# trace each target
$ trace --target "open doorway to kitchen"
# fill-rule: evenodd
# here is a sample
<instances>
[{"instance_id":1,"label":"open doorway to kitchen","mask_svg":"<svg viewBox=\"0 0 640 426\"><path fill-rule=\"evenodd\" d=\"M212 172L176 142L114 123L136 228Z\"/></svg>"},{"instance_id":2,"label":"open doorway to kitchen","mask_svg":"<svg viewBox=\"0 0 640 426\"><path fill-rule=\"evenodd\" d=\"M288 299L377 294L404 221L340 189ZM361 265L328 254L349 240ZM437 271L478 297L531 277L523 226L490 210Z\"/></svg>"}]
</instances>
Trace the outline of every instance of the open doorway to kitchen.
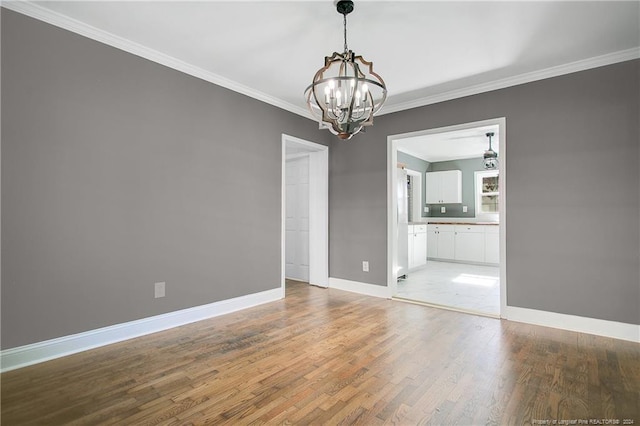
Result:
<instances>
[{"instance_id":1,"label":"open doorway to kitchen","mask_svg":"<svg viewBox=\"0 0 640 426\"><path fill-rule=\"evenodd\" d=\"M388 137L388 285L394 298L456 310L497 317L506 309L505 231L506 227L505 194L505 118L498 118ZM493 151L498 155L498 166L485 165L484 154L489 148L490 138ZM417 175L421 182L420 194L416 189Z\"/></svg>"},{"instance_id":2,"label":"open doorway to kitchen","mask_svg":"<svg viewBox=\"0 0 640 426\"><path fill-rule=\"evenodd\" d=\"M328 147L283 134L282 139L282 204L281 211L282 219L281 252L281 284L284 296L285 283L288 279L305 282L322 287L328 287Z\"/></svg>"}]
</instances>

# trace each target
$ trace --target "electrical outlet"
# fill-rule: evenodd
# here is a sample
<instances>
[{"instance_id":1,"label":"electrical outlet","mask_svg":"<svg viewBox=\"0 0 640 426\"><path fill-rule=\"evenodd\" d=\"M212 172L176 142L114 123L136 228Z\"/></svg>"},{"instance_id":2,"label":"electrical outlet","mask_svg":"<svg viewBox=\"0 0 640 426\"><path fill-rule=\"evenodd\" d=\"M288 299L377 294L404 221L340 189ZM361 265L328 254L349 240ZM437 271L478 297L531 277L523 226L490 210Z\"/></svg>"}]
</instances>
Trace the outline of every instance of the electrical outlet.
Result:
<instances>
[{"instance_id":1,"label":"electrical outlet","mask_svg":"<svg viewBox=\"0 0 640 426\"><path fill-rule=\"evenodd\" d=\"M362 264L362 270L365 272L369 272L369 262L367 261L363 261Z\"/></svg>"},{"instance_id":2,"label":"electrical outlet","mask_svg":"<svg viewBox=\"0 0 640 426\"><path fill-rule=\"evenodd\" d=\"M464 206L463 205L462 210L463 213L467 213L468 211L468 206Z\"/></svg>"},{"instance_id":3,"label":"electrical outlet","mask_svg":"<svg viewBox=\"0 0 640 426\"><path fill-rule=\"evenodd\" d=\"M442 206L441 209L441 213L446 213L446 207Z\"/></svg>"},{"instance_id":4,"label":"electrical outlet","mask_svg":"<svg viewBox=\"0 0 640 426\"><path fill-rule=\"evenodd\" d=\"M427 213L429 212L429 207L427 206L428 207L424 207L424 212Z\"/></svg>"},{"instance_id":5,"label":"electrical outlet","mask_svg":"<svg viewBox=\"0 0 640 426\"><path fill-rule=\"evenodd\" d=\"M158 282L154 284L154 297L156 298L160 298L165 297L165 287L166 283L164 282Z\"/></svg>"}]
</instances>

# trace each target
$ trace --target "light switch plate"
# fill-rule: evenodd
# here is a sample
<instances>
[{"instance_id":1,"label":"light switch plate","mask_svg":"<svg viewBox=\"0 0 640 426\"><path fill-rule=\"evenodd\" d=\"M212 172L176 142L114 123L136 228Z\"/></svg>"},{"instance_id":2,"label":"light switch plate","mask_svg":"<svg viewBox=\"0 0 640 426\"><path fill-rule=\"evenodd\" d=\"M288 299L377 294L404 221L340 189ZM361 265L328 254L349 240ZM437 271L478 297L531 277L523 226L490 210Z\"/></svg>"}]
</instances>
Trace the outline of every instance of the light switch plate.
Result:
<instances>
[{"instance_id":1,"label":"light switch plate","mask_svg":"<svg viewBox=\"0 0 640 426\"><path fill-rule=\"evenodd\" d=\"M441 209L441 213L446 213L446 207L442 206Z\"/></svg>"},{"instance_id":2,"label":"light switch plate","mask_svg":"<svg viewBox=\"0 0 640 426\"><path fill-rule=\"evenodd\" d=\"M429 212L429 207L424 207L424 212L427 213Z\"/></svg>"},{"instance_id":3,"label":"light switch plate","mask_svg":"<svg viewBox=\"0 0 640 426\"><path fill-rule=\"evenodd\" d=\"M468 211L468 206L464 206L463 205L462 210L463 213L467 213Z\"/></svg>"}]
</instances>

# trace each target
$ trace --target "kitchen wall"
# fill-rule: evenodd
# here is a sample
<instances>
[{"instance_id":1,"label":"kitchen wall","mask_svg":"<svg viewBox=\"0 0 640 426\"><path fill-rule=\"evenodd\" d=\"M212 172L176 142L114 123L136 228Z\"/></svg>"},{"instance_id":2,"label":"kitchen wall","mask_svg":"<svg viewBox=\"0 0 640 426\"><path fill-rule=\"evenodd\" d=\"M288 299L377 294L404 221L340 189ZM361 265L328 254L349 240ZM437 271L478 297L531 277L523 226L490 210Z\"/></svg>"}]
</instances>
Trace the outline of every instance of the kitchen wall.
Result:
<instances>
[{"instance_id":1,"label":"kitchen wall","mask_svg":"<svg viewBox=\"0 0 640 426\"><path fill-rule=\"evenodd\" d=\"M429 163L430 167L429 172L452 170L460 170L462 174L462 203L450 204L437 204L429 205L429 212L427 216L432 217L457 217L455 218L475 217L475 172L484 170L482 166L482 157L477 158L456 160ZM462 206L467 206L468 210L466 213L462 211ZM446 213L441 213L440 207L445 207Z\"/></svg>"},{"instance_id":2,"label":"kitchen wall","mask_svg":"<svg viewBox=\"0 0 640 426\"><path fill-rule=\"evenodd\" d=\"M319 132L317 123L215 85L5 9L1 18L2 90L2 201L2 348L5 349L280 287L281 270L281 133L325 144L332 139L328 132ZM166 281L166 298L154 299L153 283Z\"/></svg>"},{"instance_id":3,"label":"kitchen wall","mask_svg":"<svg viewBox=\"0 0 640 426\"><path fill-rule=\"evenodd\" d=\"M424 212L424 201L426 198L425 192L426 188L425 181L425 172L429 170L430 163L424 160L411 155L401 151L397 151L397 156L398 162L401 163L406 164L407 168L414 171L422 173L421 180L422 184L421 188L422 192L421 211L421 216L427 218L428 214Z\"/></svg>"},{"instance_id":4,"label":"kitchen wall","mask_svg":"<svg viewBox=\"0 0 640 426\"><path fill-rule=\"evenodd\" d=\"M506 167L506 218L506 241L507 305L640 325L640 220L639 127L640 61L633 60L377 117L373 126L346 143L332 143L330 185L330 276L382 286L386 286L387 220L387 136L501 117L506 117L506 149L501 155ZM370 260L370 273L361 272L361 260Z\"/></svg>"}]
</instances>

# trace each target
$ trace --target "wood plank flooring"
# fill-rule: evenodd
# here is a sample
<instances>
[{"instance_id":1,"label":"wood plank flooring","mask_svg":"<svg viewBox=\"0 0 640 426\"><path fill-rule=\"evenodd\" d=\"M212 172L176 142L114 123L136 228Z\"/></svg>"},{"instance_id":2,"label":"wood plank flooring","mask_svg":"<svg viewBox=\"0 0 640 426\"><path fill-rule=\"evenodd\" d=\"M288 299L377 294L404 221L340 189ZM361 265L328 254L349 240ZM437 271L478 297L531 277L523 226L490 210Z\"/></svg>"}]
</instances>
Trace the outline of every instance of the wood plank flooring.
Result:
<instances>
[{"instance_id":1,"label":"wood plank flooring","mask_svg":"<svg viewBox=\"0 0 640 426\"><path fill-rule=\"evenodd\" d=\"M9 372L1 375L2 425L89 425L290 424L503 425L542 424L547 421L588 422L611 420L622 424L627 419L640 425L640 344L583 334L492 319L288 282L286 299L280 301Z\"/></svg>"}]
</instances>

